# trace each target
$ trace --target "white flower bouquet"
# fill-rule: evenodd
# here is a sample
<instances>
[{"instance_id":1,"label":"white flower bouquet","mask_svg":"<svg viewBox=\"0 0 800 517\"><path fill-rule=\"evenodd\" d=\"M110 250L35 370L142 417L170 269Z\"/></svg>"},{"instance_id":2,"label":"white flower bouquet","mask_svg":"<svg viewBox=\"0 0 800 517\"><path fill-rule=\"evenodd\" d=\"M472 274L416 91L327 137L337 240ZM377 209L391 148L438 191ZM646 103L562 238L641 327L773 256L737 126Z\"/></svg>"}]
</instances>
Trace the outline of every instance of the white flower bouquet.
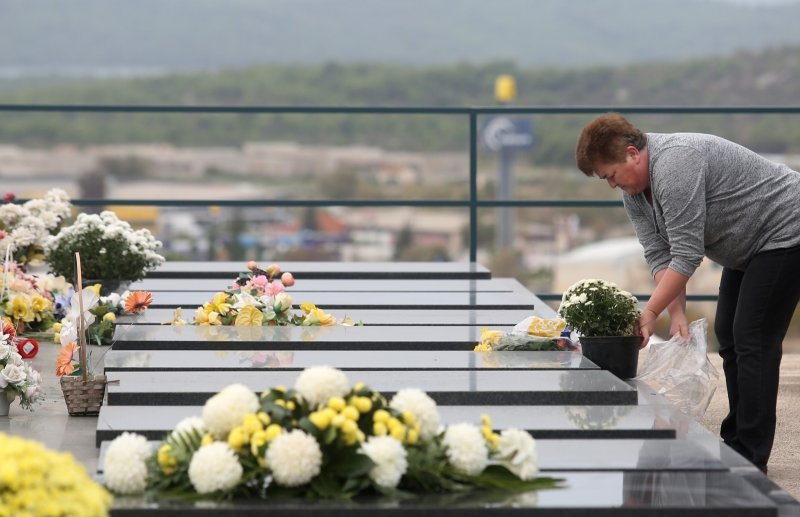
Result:
<instances>
[{"instance_id":1,"label":"white flower bouquet","mask_svg":"<svg viewBox=\"0 0 800 517\"><path fill-rule=\"evenodd\" d=\"M0 332L0 391L4 392L0 396L7 396L9 400L13 397L19 397L20 405L24 408L33 410L32 404L41 399L42 395L41 385L42 379L40 374L25 361L21 357L16 344L16 335L13 327L8 321L3 321L2 328Z\"/></svg>"},{"instance_id":2,"label":"white flower bouquet","mask_svg":"<svg viewBox=\"0 0 800 517\"><path fill-rule=\"evenodd\" d=\"M63 228L58 234L49 239L45 247L45 259L54 273L70 279L75 278L75 267L74 260L75 252L81 252L83 278L98 281L137 281L164 262L164 257L156 253L163 245L146 229L134 230L129 223L119 220L113 212L105 211L100 214L79 214L74 224Z\"/></svg>"},{"instance_id":3,"label":"white flower bouquet","mask_svg":"<svg viewBox=\"0 0 800 517\"><path fill-rule=\"evenodd\" d=\"M638 300L630 293L621 289L615 284L599 279L586 279L577 282L564 292L558 313L570 326L572 330L584 336L627 336L636 334L640 312L637 307Z\"/></svg>"},{"instance_id":4,"label":"white flower bouquet","mask_svg":"<svg viewBox=\"0 0 800 517\"><path fill-rule=\"evenodd\" d=\"M72 206L66 192L60 189L52 189L42 198L31 199L21 205L13 203L14 195L7 194L4 199L4 204L0 205L0 257L12 256L15 261L20 264L39 263L44 259L44 248L49 237L57 232L64 220L71 216Z\"/></svg>"},{"instance_id":5,"label":"white flower bouquet","mask_svg":"<svg viewBox=\"0 0 800 517\"><path fill-rule=\"evenodd\" d=\"M241 384L229 386L206 402L201 418L194 417L180 422L157 451L147 455L143 440L126 434L117 438L109 447L104 467L106 486L116 493L152 492L166 496L222 498L239 497L269 498L280 495L343 499L370 492L393 496L440 491L464 491L477 489L519 491L556 487L560 480L539 476L535 440L525 431L510 429L495 434L489 417L483 414L481 426L463 423L441 428L436 404L426 393L415 389L401 390L389 401L362 383L352 386L342 371L328 367L312 367L301 372L293 389L277 387L257 395Z\"/></svg>"}]
</instances>

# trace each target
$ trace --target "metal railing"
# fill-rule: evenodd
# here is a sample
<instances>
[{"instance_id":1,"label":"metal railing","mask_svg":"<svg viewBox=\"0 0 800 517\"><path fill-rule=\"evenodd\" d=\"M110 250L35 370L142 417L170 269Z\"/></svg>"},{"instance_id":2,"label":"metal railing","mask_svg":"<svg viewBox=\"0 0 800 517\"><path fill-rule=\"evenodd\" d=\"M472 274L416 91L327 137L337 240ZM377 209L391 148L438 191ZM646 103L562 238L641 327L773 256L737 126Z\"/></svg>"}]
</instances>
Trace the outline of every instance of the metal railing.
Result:
<instances>
[{"instance_id":1,"label":"metal railing","mask_svg":"<svg viewBox=\"0 0 800 517\"><path fill-rule=\"evenodd\" d=\"M479 208L516 207L598 208L611 207L622 207L622 201L592 200L478 200L477 162L478 140L478 116L505 114L556 115L577 115L600 114L612 111L624 114L720 114L800 114L800 106L728 106L706 107L672 106L563 106L541 107L506 106L484 107L391 107L383 106L361 107L311 106L189 106L167 105L104 105L20 104L0 104L0 112L97 113L176 114L288 114L415 115L458 115L464 117L469 128L469 198L461 200L433 199L424 200L404 199L382 200L369 199L347 200L324 200L314 199L284 200L280 199L236 200L197 199L191 200L162 199L158 200L128 199L73 199L73 204L80 206L101 206L108 205L189 207L194 206L247 207L443 207L467 208L469 212L469 262L477 262L477 214ZM690 295L688 299L698 301L716 301L717 295ZM557 300L562 296L551 293L538 294L544 300ZM647 299L649 295L636 295L642 299Z\"/></svg>"}]
</instances>

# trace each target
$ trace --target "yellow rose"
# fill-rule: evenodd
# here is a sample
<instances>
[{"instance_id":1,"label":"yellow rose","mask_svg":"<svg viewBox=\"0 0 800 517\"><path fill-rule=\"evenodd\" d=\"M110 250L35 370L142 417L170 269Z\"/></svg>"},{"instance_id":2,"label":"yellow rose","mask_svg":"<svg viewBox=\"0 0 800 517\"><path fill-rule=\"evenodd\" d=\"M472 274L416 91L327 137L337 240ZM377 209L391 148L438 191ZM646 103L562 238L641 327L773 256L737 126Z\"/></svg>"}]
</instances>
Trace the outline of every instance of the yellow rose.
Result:
<instances>
[{"instance_id":1,"label":"yellow rose","mask_svg":"<svg viewBox=\"0 0 800 517\"><path fill-rule=\"evenodd\" d=\"M116 321L116 317L114 313L112 312L108 312L103 316L103 320L106 321L110 321L114 322Z\"/></svg>"},{"instance_id":2,"label":"yellow rose","mask_svg":"<svg viewBox=\"0 0 800 517\"><path fill-rule=\"evenodd\" d=\"M18 321L31 322L34 318L34 314L31 308L29 301L26 297L20 295L13 298L11 301L7 302L5 307L6 313L10 315L14 320Z\"/></svg>"},{"instance_id":3,"label":"yellow rose","mask_svg":"<svg viewBox=\"0 0 800 517\"><path fill-rule=\"evenodd\" d=\"M251 305L246 305L241 309L236 317L234 325L237 326L261 326L263 322L263 313L255 307Z\"/></svg>"}]
</instances>

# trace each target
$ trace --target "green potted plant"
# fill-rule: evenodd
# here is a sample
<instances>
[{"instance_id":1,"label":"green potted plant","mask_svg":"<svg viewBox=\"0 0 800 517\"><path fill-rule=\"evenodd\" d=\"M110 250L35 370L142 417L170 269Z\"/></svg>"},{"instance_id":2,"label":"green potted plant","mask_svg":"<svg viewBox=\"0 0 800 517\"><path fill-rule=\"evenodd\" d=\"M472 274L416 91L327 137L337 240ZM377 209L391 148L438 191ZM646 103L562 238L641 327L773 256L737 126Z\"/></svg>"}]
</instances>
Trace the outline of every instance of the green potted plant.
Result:
<instances>
[{"instance_id":1,"label":"green potted plant","mask_svg":"<svg viewBox=\"0 0 800 517\"><path fill-rule=\"evenodd\" d=\"M558 311L560 316L566 320L572 330L580 334L580 343L584 355L596 364L623 379L628 379L636 376L639 349L643 338L638 332L638 324L640 313L637 307L638 300L629 292L619 289L615 284L599 279L585 279L577 282L565 291Z\"/></svg>"},{"instance_id":2,"label":"green potted plant","mask_svg":"<svg viewBox=\"0 0 800 517\"><path fill-rule=\"evenodd\" d=\"M87 284L101 283L101 294L105 295L116 290L123 290L128 283L144 278L146 273L156 268L164 262L164 258L156 252L163 246L147 229L134 230L127 222L119 220L113 212L105 211L100 214L79 214L74 224L65 227L47 242L45 260L54 274L63 276L68 279L75 279L75 252L79 252L82 258L83 277Z\"/></svg>"}]
</instances>

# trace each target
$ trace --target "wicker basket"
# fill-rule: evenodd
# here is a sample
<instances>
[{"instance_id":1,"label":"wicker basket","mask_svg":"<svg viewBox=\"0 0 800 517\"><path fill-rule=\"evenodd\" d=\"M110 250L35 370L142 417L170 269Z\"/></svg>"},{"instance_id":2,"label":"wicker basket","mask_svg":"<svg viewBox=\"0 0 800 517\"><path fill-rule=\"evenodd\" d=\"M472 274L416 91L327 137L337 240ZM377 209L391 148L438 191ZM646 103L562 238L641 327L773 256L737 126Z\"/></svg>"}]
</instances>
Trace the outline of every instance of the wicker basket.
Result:
<instances>
[{"instance_id":1,"label":"wicker basket","mask_svg":"<svg viewBox=\"0 0 800 517\"><path fill-rule=\"evenodd\" d=\"M60 378L61 387L63 392L69 415L76 416L87 416L98 415L103 402L107 380L105 375L96 375L98 376L88 377L85 382L80 376L64 376Z\"/></svg>"}]
</instances>

